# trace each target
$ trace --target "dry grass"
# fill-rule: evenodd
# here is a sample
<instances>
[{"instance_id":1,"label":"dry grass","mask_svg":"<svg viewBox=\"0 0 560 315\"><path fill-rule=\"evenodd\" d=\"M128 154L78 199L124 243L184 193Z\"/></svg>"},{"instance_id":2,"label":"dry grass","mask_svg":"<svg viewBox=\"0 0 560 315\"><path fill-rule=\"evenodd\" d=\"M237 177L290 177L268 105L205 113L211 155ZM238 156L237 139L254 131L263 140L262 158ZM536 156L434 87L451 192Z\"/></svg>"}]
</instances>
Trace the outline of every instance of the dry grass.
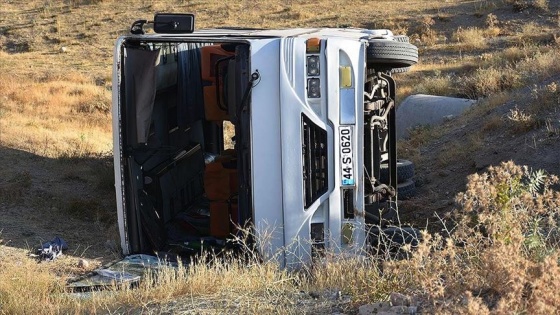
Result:
<instances>
[{"instance_id":1,"label":"dry grass","mask_svg":"<svg viewBox=\"0 0 560 315\"><path fill-rule=\"evenodd\" d=\"M545 47L540 48L533 46L524 48L511 47L497 53L482 54L478 59L479 67L470 73L459 76L444 73L434 77L427 77L426 81L418 85L417 90L438 91L442 93L453 93L448 95L460 94L472 99L476 99L514 90L527 85L527 82L540 82L560 72L560 49Z\"/></svg>"},{"instance_id":2,"label":"dry grass","mask_svg":"<svg viewBox=\"0 0 560 315\"><path fill-rule=\"evenodd\" d=\"M472 50L481 49L487 47L484 30L480 29L476 27L470 27L465 29L459 28L453 35L453 40L458 43L458 49L467 50Z\"/></svg>"},{"instance_id":3,"label":"dry grass","mask_svg":"<svg viewBox=\"0 0 560 315\"><path fill-rule=\"evenodd\" d=\"M409 138L400 140L397 143L397 148L399 157L413 161L418 164L422 164L426 160L426 156L420 153L420 148L434 140L439 139L443 134L443 129L427 125L414 127L409 133Z\"/></svg>"},{"instance_id":4,"label":"dry grass","mask_svg":"<svg viewBox=\"0 0 560 315\"><path fill-rule=\"evenodd\" d=\"M435 75L431 76L425 80L415 88L415 92L424 94L433 95L453 95L457 94L457 90L454 82L457 78L452 75L442 75L440 71L435 71Z\"/></svg>"},{"instance_id":5,"label":"dry grass","mask_svg":"<svg viewBox=\"0 0 560 315\"><path fill-rule=\"evenodd\" d=\"M559 193L549 187L558 180L553 176L547 176L540 172L533 172L509 162L496 167L491 167L488 173L470 176L465 193L459 194L457 201L461 207L460 215L453 220L453 228L445 238L435 235L425 235L423 243L410 261L387 263L398 276L407 278L408 284L432 302L432 312L486 314L491 313L528 313L535 314L554 313L558 292L554 288L560 279L558 272L558 218L560 207L557 197ZM548 267L550 272L544 272Z\"/></svg>"},{"instance_id":6,"label":"dry grass","mask_svg":"<svg viewBox=\"0 0 560 315\"><path fill-rule=\"evenodd\" d=\"M524 80L530 80L534 82L539 82L548 78L560 71L560 50L556 49L545 50L544 51L535 53L534 55L519 62L517 68Z\"/></svg>"},{"instance_id":7,"label":"dry grass","mask_svg":"<svg viewBox=\"0 0 560 315\"><path fill-rule=\"evenodd\" d=\"M260 262L256 256L250 255L245 259L230 257L218 259L210 256L179 268L165 268L156 274L148 274L138 288L117 287L107 292L98 292L88 299L77 298L64 294L64 279L56 276L48 264L37 264L27 259L21 259L17 265L0 259L0 291L1 311L7 313L59 313L122 312L134 309L141 312L184 312L188 310L203 313L261 313L292 314L305 312L320 313L351 309L353 305L375 300L385 300L389 293L397 291L413 296L427 313L466 313L476 310L481 312L545 314L554 311L559 292L555 289L560 283L560 270L557 263L559 239L558 221L560 217L560 193L550 188L559 179L509 163L489 168L488 173L470 176L465 192L458 195L457 201L461 208L457 216L446 218L444 235L424 233L418 249L402 248L409 260L395 260L387 256L346 257L328 254L309 269L290 271L280 269L274 263ZM338 291L351 299L346 302L333 302L329 294ZM322 302L309 302L316 298L300 292L314 292Z\"/></svg>"},{"instance_id":8,"label":"dry grass","mask_svg":"<svg viewBox=\"0 0 560 315\"><path fill-rule=\"evenodd\" d=\"M1 106L2 118L0 122L0 144L9 147L21 149L39 155L47 157L74 156L80 157L111 150L110 117L110 92L104 87L97 86L86 77L76 73L70 73L63 77L56 76L37 80L30 80L23 78L14 78L8 74L0 74L0 92L4 98Z\"/></svg>"},{"instance_id":9,"label":"dry grass","mask_svg":"<svg viewBox=\"0 0 560 315\"><path fill-rule=\"evenodd\" d=\"M469 136L466 140L460 141L453 141L447 144L445 147L441 148L436 160L439 166L444 167L451 165L460 161L464 165L470 165L475 157L477 151L481 149L482 143L482 137L478 132Z\"/></svg>"},{"instance_id":10,"label":"dry grass","mask_svg":"<svg viewBox=\"0 0 560 315\"><path fill-rule=\"evenodd\" d=\"M560 88L557 82L553 82L543 86L534 85L531 94L532 102L528 109L533 113L537 114L542 113L553 111L557 111L560 104Z\"/></svg>"},{"instance_id":11,"label":"dry grass","mask_svg":"<svg viewBox=\"0 0 560 315\"><path fill-rule=\"evenodd\" d=\"M513 10L521 12L530 9L536 9L536 10L541 12L545 12L549 11L549 0L507 0L512 6Z\"/></svg>"},{"instance_id":12,"label":"dry grass","mask_svg":"<svg viewBox=\"0 0 560 315\"><path fill-rule=\"evenodd\" d=\"M481 131L495 131L510 123L513 130L539 127L542 113L556 112L559 104L559 93L556 83L539 84L560 72L559 48L554 39L554 30L535 21L517 29L506 19L498 19L494 11L503 8L535 12L549 18L552 4L545 0L453 1L380 1L373 17L371 1L356 1L349 7L347 1L262 0L252 1L154 1L76 0L72 1L35 1L4 3L0 9L0 146L25 151L37 156L59 159L55 180L83 181L85 157L96 157L111 149L110 110L110 80L112 47L117 36L127 32L131 22L140 18L150 18L155 11L191 12L197 14L197 27L241 26L274 28L283 27L349 26L391 29L398 33L406 33L421 49L421 62L410 73L399 75L399 98L414 92L486 98L465 117L485 117ZM558 219L560 195L548 186L556 180L508 163L470 178L465 192L458 197L459 217L447 218L445 235L425 233L420 247L408 253L411 260L396 260L367 254L364 260L327 254L323 261L301 272L288 272L271 263L248 260L216 260L209 264L203 261L178 269L166 269L156 278L148 278L138 289L116 288L107 294L94 294L91 299L79 299L64 295L67 275L82 272L75 267L74 257L51 264L38 264L24 256L0 256L0 314L109 313L140 312L151 313L279 313L332 313L334 301L315 300L303 292L339 290L352 300L336 310L352 312L361 303L387 299L389 293L396 291L415 296L422 301L426 313L505 313L550 314L555 312L560 276L558 264ZM399 142L399 155L421 164L428 158L420 149L443 135L443 128L423 127L413 131L409 140ZM1 206L20 202L33 190L35 178L17 169L0 182ZM56 204L62 213L78 216L88 214L88 221L106 221L106 209L86 193ZM463 142L452 142L434 162L442 165L459 160L470 164L472 155L481 144L481 134L476 134ZM527 104L506 116L490 115L494 109L519 95L510 91L533 84ZM86 184L106 195L112 194L113 180L111 166L95 167L95 179L86 178ZM481 23L448 29L447 24L455 19L454 5L464 5L469 14L482 18ZM37 209L55 203L66 192L56 191L28 202ZM560 128L557 117L545 120L547 133L557 138ZM450 35L454 40L448 44L444 37Z\"/></svg>"},{"instance_id":13,"label":"dry grass","mask_svg":"<svg viewBox=\"0 0 560 315\"><path fill-rule=\"evenodd\" d=\"M492 38L500 34L501 30L499 27L499 23L500 23L496 15L491 13L486 16L486 24L487 28L484 31L485 38L486 37Z\"/></svg>"},{"instance_id":14,"label":"dry grass","mask_svg":"<svg viewBox=\"0 0 560 315\"><path fill-rule=\"evenodd\" d=\"M463 93L464 93L471 98L476 99L480 97L484 97L504 91L510 90L521 86L520 75L518 72L511 68L497 68L491 67L489 68L479 68L470 76L463 77L463 82L464 86Z\"/></svg>"},{"instance_id":15,"label":"dry grass","mask_svg":"<svg viewBox=\"0 0 560 315\"><path fill-rule=\"evenodd\" d=\"M56 313L65 307L61 302L61 294L63 291L64 283L56 279L56 277L40 265L33 261L27 259L23 259L15 263L4 260L0 261L0 312L7 314L26 314Z\"/></svg>"},{"instance_id":16,"label":"dry grass","mask_svg":"<svg viewBox=\"0 0 560 315\"><path fill-rule=\"evenodd\" d=\"M525 112L517 107L513 108L515 109L511 109L507 116L508 119L511 123L511 129L516 133L524 133L537 128L539 126L539 122L533 115L525 113Z\"/></svg>"},{"instance_id":17,"label":"dry grass","mask_svg":"<svg viewBox=\"0 0 560 315\"><path fill-rule=\"evenodd\" d=\"M416 33L420 41L424 45L429 46L433 45L437 42L438 36L437 32L432 28L435 23L433 18L429 16L424 16L420 21L416 29Z\"/></svg>"}]
</instances>

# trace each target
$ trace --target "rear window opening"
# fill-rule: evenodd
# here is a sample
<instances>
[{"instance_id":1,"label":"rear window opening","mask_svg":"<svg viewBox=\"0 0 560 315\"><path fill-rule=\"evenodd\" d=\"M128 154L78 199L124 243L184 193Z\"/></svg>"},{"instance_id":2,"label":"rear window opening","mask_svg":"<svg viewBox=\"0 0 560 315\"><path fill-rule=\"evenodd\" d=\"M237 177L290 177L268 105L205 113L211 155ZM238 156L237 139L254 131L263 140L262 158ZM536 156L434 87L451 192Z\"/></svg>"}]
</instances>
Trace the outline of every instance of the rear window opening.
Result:
<instances>
[{"instance_id":1,"label":"rear window opening","mask_svg":"<svg viewBox=\"0 0 560 315\"><path fill-rule=\"evenodd\" d=\"M240 231L236 228L250 222L252 216L249 150L250 68L249 45L242 43L210 43L148 42L128 41L123 45L121 81L121 101L122 159L125 189L124 193L127 237L131 253L166 254L183 257L199 253L202 246L219 250L232 246L227 240Z\"/></svg>"}]
</instances>

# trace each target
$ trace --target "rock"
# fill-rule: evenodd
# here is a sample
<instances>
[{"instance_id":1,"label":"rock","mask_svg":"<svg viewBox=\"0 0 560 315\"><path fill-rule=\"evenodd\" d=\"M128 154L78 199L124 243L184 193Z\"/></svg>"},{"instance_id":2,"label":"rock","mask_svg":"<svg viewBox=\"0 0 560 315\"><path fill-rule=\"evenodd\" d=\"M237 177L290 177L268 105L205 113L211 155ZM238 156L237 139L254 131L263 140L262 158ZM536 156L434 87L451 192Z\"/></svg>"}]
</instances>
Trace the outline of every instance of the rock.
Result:
<instances>
[{"instance_id":1,"label":"rock","mask_svg":"<svg viewBox=\"0 0 560 315\"><path fill-rule=\"evenodd\" d=\"M390 302L380 302L371 304L363 305L359 307L359 315L395 315L402 314L413 315L417 314L418 308L416 305L410 305L416 303L414 299L410 296L395 292L390 294Z\"/></svg>"},{"instance_id":2,"label":"rock","mask_svg":"<svg viewBox=\"0 0 560 315\"><path fill-rule=\"evenodd\" d=\"M63 46L62 47L61 46L59 50L60 52L61 53L66 53L67 51L67 47Z\"/></svg>"},{"instance_id":3,"label":"rock","mask_svg":"<svg viewBox=\"0 0 560 315\"><path fill-rule=\"evenodd\" d=\"M447 177L452 174L451 173L451 172L447 170L441 170L438 172L438 176L443 177Z\"/></svg>"},{"instance_id":4,"label":"rock","mask_svg":"<svg viewBox=\"0 0 560 315\"><path fill-rule=\"evenodd\" d=\"M416 315L417 311L416 307L396 306L392 306L389 310L385 311L380 311L372 314L381 315L405 315L403 314L410 315Z\"/></svg>"},{"instance_id":5,"label":"rock","mask_svg":"<svg viewBox=\"0 0 560 315\"><path fill-rule=\"evenodd\" d=\"M408 138L410 130L418 126L431 125L438 125L462 114L467 109L477 103L474 100L440 96L418 94L409 96L403 100L396 110L396 133L397 139Z\"/></svg>"},{"instance_id":6,"label":"rock","mask_svg":"<svg viewBox=\"0 0 560 315\"><path fill-rule=\"evenodd\" d=\"M422 187L430 182L426 177L422 176L415 176L415 184L416 188Z\"/></svg>"},{"instance_id":7,"label":"rock","mask_svg":"<svg viewBox=\"0 0 560 315\"><path fill-rule=\"evenodd\" d=\"M334 290L334 292L330 294L330 299L333 300L340 300L342 297L342 292L339 290Z\"/></svg>"},{"instance_id":8,"label":"rock","mask_svg":"<svg viewBox=\"0 0 560 315\"><path fill-rule=\"evenodd\" d=\"M412 298L409 296L399 293L395 292L392 292L390 295L390 301L392 305L399 306L410 306L412 302Z\"/></svg>"},{"instance_id":9,"label":"rock","mask_svg":"<svg viewBox=\"0 0 560 315\"><path fill-rule=\"evenodd\" d=\"M78 262L78 267L83 269L87 269L89 267L89 263L88 261L84 259L80 259Z\"/></svg>"},{"instance_id":10,"label":"rock","mask_svg":"<svg viewBox=\"0 0 560 315\"><path fill-rule=\"evenodd\" d=\"M379 303L368 304L360 306L358 314L361 315L368 315L379 314L382 312L386 312L390 310L392 306L391 306L390 302L377 302Z\"/></svg>"},{"instance_id":11,"label":"rock","mask_svg":"<svg viewBox=\"0 0 560 315\"><path fill-rule=\"evenodd\" d=\"M317 292L312 291L308 293L309 295L310 296L315 299L317 299L321 297L321 295Z\"/></svg>"},{"instance_id":12,"label":"rock","mask_svg":"<svg viewBox=\"0 0 560 315\"><path fill-rule=\"evenodd\" d=\"M389 311L390 314L409 314L408 311L408 307L403 305L398 305L400 306L393 306Z\"/></svg>"}]
</instances>

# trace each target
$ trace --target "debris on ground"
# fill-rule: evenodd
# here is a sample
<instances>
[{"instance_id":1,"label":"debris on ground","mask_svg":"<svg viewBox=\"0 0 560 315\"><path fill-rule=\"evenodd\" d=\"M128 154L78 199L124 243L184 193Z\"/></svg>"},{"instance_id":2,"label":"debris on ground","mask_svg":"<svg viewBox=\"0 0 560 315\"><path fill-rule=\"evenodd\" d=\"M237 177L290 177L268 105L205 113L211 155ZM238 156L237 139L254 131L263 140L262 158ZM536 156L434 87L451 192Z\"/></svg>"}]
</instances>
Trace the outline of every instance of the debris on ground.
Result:
<instances>
[{"instance_id":1,"label":"debris on ground","mask_svg":"<svg viewBox=\"0 0 560 315\"><path fill-rule=\"evenodd\" d=\"M105 266L77 279L72 279L67 286L71 291L78 292L84 292L96 290L100 290L117 285L127 284L134 285L140 282L142 278L148 271L157 270L164 268L174 268L178 266L176 263L171 263L154 256L142 254L130 255L121 260Z\"/></svg>"},{"instance_id":2,"label":"debris on ground","mask_svg":"<svg viewBox=\"0 0 560 315\"><path fill-rule=\"evenodd\" d=\"M42 244L41 248L37 249L36 257L41 261L52 261L63 254L63 250L67 250L68 248L67 242L57 236L53 240Z\"/></svg>"},{"instance_id":3,"label":"debris on ground","mask_svg":"<svg viewBox=\"0 0 560 315\"><path fill-rule=\"evenodd\" d=\"M87 269L89 266L89 262L85 259L80 259L78 262L78 267L82 269Z\"/></svg>"}]
</instances>

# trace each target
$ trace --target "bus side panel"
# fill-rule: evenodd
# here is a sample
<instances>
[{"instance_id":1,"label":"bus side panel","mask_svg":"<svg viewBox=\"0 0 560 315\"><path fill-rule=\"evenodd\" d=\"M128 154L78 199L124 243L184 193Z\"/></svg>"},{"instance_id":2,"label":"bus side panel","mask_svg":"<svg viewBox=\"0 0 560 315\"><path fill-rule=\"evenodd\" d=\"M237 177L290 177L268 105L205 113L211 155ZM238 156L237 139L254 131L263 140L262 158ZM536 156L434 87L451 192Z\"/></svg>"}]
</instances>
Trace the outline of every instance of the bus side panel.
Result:
<instances>
[{"instance_id":1,"label":"bus side panel","mask_svg":"<svg viewBox=\"0 0 560 315\"><path fill-rule=\"evenodd\" d=\"M274 39L251 41L251 70L254 74L258 69L261 78L254 83L255 87L252 91L251 112L252 179L253 195L253 217L260 251L266 259L275 258L283 267L284 263L284 254L282 250L284 246L283 229L282 169L281 158L280 124L279 66L279 39Z\"/></svg>"}]
</instances>

